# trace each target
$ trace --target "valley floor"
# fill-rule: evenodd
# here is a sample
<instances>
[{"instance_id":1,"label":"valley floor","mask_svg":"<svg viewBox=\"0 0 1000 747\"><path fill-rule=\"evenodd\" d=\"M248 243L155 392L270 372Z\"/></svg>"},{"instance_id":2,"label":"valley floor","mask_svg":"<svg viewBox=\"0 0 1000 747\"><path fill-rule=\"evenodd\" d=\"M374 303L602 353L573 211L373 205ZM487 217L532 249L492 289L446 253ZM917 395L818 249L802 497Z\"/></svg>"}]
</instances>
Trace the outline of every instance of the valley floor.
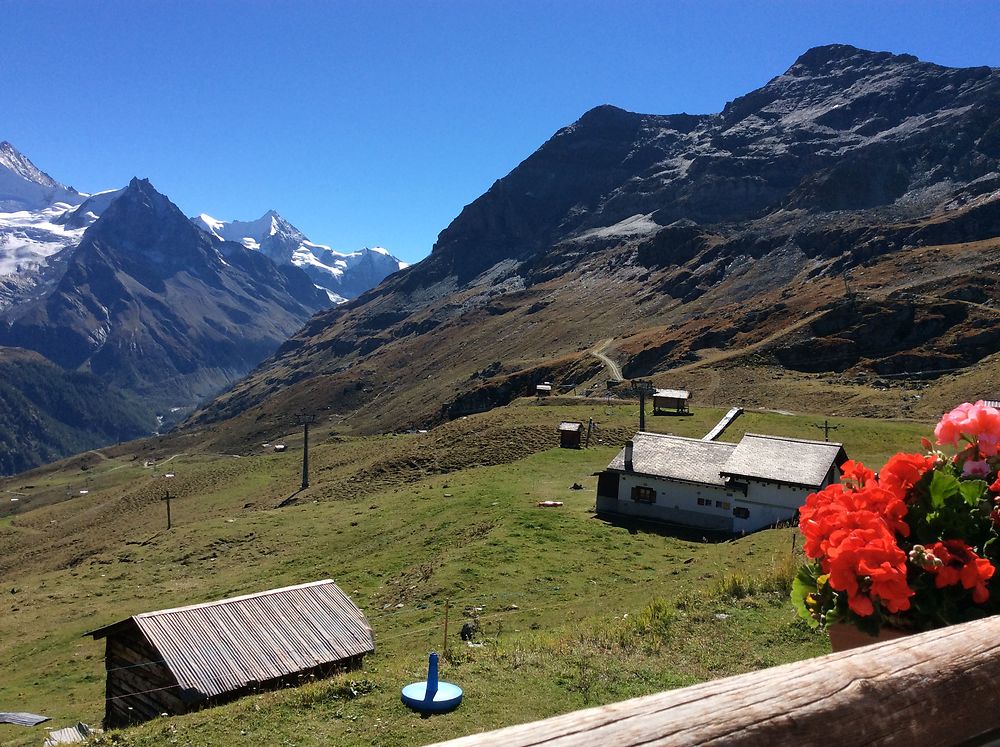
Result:
<instances>
[{"instance_id":1,"label":"valley floor","mask_svg":"<svg viewBox=\"0 0 1000 747\"><path fill-rule=\"evenodd\" d=\"M377 650L359 671L296 688L255 695L192 715L164 718L102 738L115 745L417 745L825 653L827 640L797 621L786 594L795 563L793 528L774 529L724 543L647 527L616 526L594 517L596 476L636 428L635 404L544 404L521 400L511 406L453 422L423 434L350 438L320 427L311 434L311 487L298 493L301 442L291 428L236 455L203 453L198 435L123 445L2 481L5 517L0 519L0 661L0 710L43 712L54 720L33 730L0 724L0 743L16 745L38 744L48 727L101 722L104 706L103 644L83 636L88 631L136 613L332 577L366 613L376 633ZM465 688L465 702L452 714L423 719L399 703L399 687L424 676L428 650L442 650L445 607L450 605L450 628L441 677ZM841 418L835 434L852 458L878 464L896 448L917 448L926 423ZM744 414L722 438L735 441L747 430L816 439L823 415ZM647 417L650 430L701 437L727 408L696 408L693 417ZM590 449L556 449L558 422L590 418L599 424ZM481 631L474 647L459 640L458 630L475 616ZM169 469L174 529L166 532L163 497ZM562 508L538 508L540 500L562 500ZM288 444L286 453L273 453L275 440Z\"/></svg>"}]
</instances>

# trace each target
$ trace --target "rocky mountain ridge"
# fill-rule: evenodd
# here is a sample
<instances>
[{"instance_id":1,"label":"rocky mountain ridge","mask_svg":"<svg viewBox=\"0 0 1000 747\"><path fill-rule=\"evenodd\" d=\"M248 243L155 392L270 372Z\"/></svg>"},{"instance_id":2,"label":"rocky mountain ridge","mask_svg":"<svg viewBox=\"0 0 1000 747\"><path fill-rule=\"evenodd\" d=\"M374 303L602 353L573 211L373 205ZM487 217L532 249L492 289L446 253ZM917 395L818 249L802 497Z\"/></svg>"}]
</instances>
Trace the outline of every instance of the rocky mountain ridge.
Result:
<instances>
[{"instance_id":1,"label":"rocky mountain ridge","mask_svg":"<svg viewBox=\"0 0 1000 747\"><path fill-rule=\"evenodd\" d=\"M1000 71L992 68L947 68L903 55L832 45L807 51L784 73L711 115L643 115L601 105L563 129L467 207L441 232L430 257L345 306L318 315L270 361L203 412L195 423L233 416L260 419L289 406L317 403L364 431L403 427L457 414L456 401L487 407L530 392L531 371L573 384L595 379L601 368L588 351L605 342L627 373L700 389L723 387L728 365L796 372L792 350L832 334L855 353L813 360L810 370L848 376L903 373L938 357L954 368L969 366L996 352L996 315L989 310L996 288L975 278L996 273L994 265L968 261L1000 238ZM930 272L947 273L954 293L977 295L978 308L965 299L960 320L939 293L913 293ZM846 333L855 317L868 319L863 330L894 329L893 345L858 347L859 333ZM833 311L862 297L873 305L859 316ZM897 326L878 323L900 296L903 313ZM682 371L696 372L710 387L676 380ZM394 395L371 409L364 404L384 391ZM940 257L950 257L964 272L953 271Z\"/></svg>"},{"instance_id":2,"label":"rocky mountain ridge","mask_svg":"<svg viewBox=\"0 0 1000 747\"><path fill-rule=\"evenodd\" d=\"M139 395L155 407L188 407L241 377L276 347L312 313L326 304L326 299L297 268L279 268L268 259L230 242L218 244L193 226L175 205L155 190L147 180L134 179L83 235L55 289L42 300L17 314L5 329L0 329L0 344L35 350L65 369L91 371L105 382Z\"/></svg>"},{"instance_id":3,"label":"rocky mountain ridge","mask_svg":"<svg viewBox=\"0 0 1000 747\"><path fill-rule=\"evenodd\" d=\"M300 231L275 211L271 210L255 221L219 221L204 213L191 219L195 225L220 240L235 241L252 250L258 250L280 265L294 265L304 271L317 286L326 290L333 304L342 303L377 285L390 274L408 266L381 247L368 248L348 253L337 252L328 246L312 242Z\"/></svg>"},{"instance_id":4,"label":"rocky mountain ridge","mask_svg":"<svg viewBox=\"0 0 1000 747\"><path fill-rule=\"evenodd\" d=\"M100 438L137 436L152 431L154 411L161 414L161 425L169 426L198 403L236 380L269 354L318 309L345 300L315 286L312 269L326 271L327 285L357 295L399 267L397 260L376 252L377 262L365 262L368 253L331 257L330 265L301 270L293 255L306 245L318 255L329 249L312 243L276 214L265 216L280 227L251 249L201 232L145 180L134 180L128 187L89 195L58 183L7 142L0 144L0 345L10 371L22 364L36 373L35 379L12 375L0 395L0 408L12 442L22 444L17 458L0 465L0 471L31 466L33 460L62 455L59 450L101 445ZM119 428L90 429L86 422L61 423L59 414L46 409L51 402L75 400L68 392L75 386L109 412L123 416ZM37 365L17 351L28 348L56 365ZM129 397L129 409L112 404ZM72 406L66 416L87 410ZM138 422L150 424L137 434ZM144 415L124 417L125 410Z\"/></svg>"}]
</instances>

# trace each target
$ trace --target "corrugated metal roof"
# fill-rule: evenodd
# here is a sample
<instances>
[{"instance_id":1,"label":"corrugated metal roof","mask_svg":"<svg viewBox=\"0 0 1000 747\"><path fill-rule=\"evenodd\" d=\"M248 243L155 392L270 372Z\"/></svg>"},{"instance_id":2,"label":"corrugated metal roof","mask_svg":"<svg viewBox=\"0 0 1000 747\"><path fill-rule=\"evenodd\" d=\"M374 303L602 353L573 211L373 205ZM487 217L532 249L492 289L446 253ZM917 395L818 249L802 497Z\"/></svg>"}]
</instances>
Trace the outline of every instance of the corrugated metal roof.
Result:
<instances>
[{"instance_id":1,"label":"corrugated metal roof","mask_svg":"<svg viewBox=\"0 0 1000 747\"><path fill-rule=\"evenodd\" d=\"M63 744L81 744L86 742L90 737L101 733L101 729L94 729L79 721L75 726L66 727L58 730L49 731L49 735L43 743L43 747L56 747Z\"/></svg>"},{"instance_id":2,"label":"corrugated metal roof","mask_svg":"<svg viewBox=\"0 0 1000 747\"><path fill-rule=\"evenodd\" d=\"M823 482L832 466L846 458L841 444L747 433L740 441L729 460L722 469L723 474L738 477L746 477L818 488Z\"/></svg>"},{"instance_id":3,"label":"corrugated metal roof","mask_svg":"<svg viewBox=\"0 0 1000 747\"><path fill-rule=\"evenodd\" d=\"M638 432L633 437L633 472L670 479L716 485L723 485L725 481L721 474L722 467L736 448L734 444L643 432ZM608 466L609 469L624 471L624 448Z\"/></svg>"},{"instance_id":4,"label":"corrugated metal roof","mask_svg":"<svg viewBox=\"0 0 1000 747\"><path fill-rule=\"evenodd\" d=\"M5 723L22 726L34 726L44 722L50 720L50 717L26 712L0 712L0 723Z\"/></svg>"},{"instance_id":5,"label":"corrugated metal roof","mask_svg":"<svg viewBox=\"0 0 1000 747\"><path fill-rule=\"evenodd\" d=\"M123 623L134 622L160 654L181 687L209 697L335 662L374 650L372 631L363 613L331 579L202 604L141 614L91 633L97 639L118 631Z\"/></svg>"},{"instance_id":6,"label":"corrugated metal roof","mask_svg":"<svg viewBox=\"0 0 1000 747\"><path fill-rule=\"evenodd\" d=\"M582 428L582 423L578 422L573 422L565 421L560 423L559 428L560 431L567 431L571 432L580 431Z\"/></svg>"},{"instance_id":7,"label":"corrugated metal roof","mask_svg":"<svg viewBox=\"0 0 1000 747\"><path fill-rule=\"evenodd\" d=\"M683 399L688 399L690 396L690 392L686 390L664 389L656 389L653 394L654 397L662 398Z\"/></svg>"}]
</instances>

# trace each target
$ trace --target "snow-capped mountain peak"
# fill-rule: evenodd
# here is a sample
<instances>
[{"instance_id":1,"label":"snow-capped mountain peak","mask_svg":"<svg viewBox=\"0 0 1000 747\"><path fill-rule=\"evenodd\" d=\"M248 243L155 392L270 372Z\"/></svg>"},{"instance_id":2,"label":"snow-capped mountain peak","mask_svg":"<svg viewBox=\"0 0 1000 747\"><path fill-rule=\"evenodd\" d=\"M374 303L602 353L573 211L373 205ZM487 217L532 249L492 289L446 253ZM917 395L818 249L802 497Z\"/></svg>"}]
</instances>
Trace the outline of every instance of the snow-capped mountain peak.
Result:
<instances>
[{"instance_id":1,"label":"snow-capped mountain peak","mask_svg":"<svg viewBox=\"0 0 1000 747\"><path fill-rule=\"evenodd\" d=\"M303 233L274 210L268 210L261 218L251 221L222 221L203 213L191 219L196 226L220 240L237 242L249 249L259 251L279 264L297 265L310 277L317 286L327 291L332 303L342 303L375 286L388 275L409 265L394 257L383 247L368 248L348 253L337 252L328 246L310 241Z\"/></svg>"},{"instance_id":2,"label":"snow-capped mountain peak","mask_svg":"<svg viewBox=\"0 0 1000 747\"><path fill-rule=\"evenodd\" d=\"M9 212L42 210L56 203L64 203L68 206L79 204L86 197L72 188L64 186L36 167L30 160L6 140L0 144L0 212Z\"/></svg>"},{"instance_id":3,"label":"snow-capped mountain peak","mask_svg":"<svg viewBox=\"0 0 1000 747\"><path fill-rule=\"evenodd\" d=\"M8 141L1 141L0 146L0 165L25 180L45 187L67 189L57 182L50 176L36 167L25 155L21 153Z\"/></svg>"}]
</instances>

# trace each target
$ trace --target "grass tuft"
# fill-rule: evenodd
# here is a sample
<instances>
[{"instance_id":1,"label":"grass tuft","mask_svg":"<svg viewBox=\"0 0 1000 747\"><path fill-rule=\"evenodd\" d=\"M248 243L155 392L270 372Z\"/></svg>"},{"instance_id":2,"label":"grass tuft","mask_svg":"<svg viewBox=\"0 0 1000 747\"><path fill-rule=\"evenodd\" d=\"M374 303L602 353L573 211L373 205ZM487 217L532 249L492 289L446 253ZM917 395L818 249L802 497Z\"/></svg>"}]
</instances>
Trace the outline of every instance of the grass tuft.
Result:
<instances>
[{"instance_id":1,"label":"grass tuft","mask_svg":"<svg viewBox=\"0 0 1000 747\"><path fill-rule=\"evenodd\" d=\"M725 575L715 583L714 596L722 599L737 600L764 595L774 595L787 598L790 593L792 584L801 561L795 555L788 553L775 558L770 568L763 573L755 574L739 570Z\"/></svg>"}]
</instances>

